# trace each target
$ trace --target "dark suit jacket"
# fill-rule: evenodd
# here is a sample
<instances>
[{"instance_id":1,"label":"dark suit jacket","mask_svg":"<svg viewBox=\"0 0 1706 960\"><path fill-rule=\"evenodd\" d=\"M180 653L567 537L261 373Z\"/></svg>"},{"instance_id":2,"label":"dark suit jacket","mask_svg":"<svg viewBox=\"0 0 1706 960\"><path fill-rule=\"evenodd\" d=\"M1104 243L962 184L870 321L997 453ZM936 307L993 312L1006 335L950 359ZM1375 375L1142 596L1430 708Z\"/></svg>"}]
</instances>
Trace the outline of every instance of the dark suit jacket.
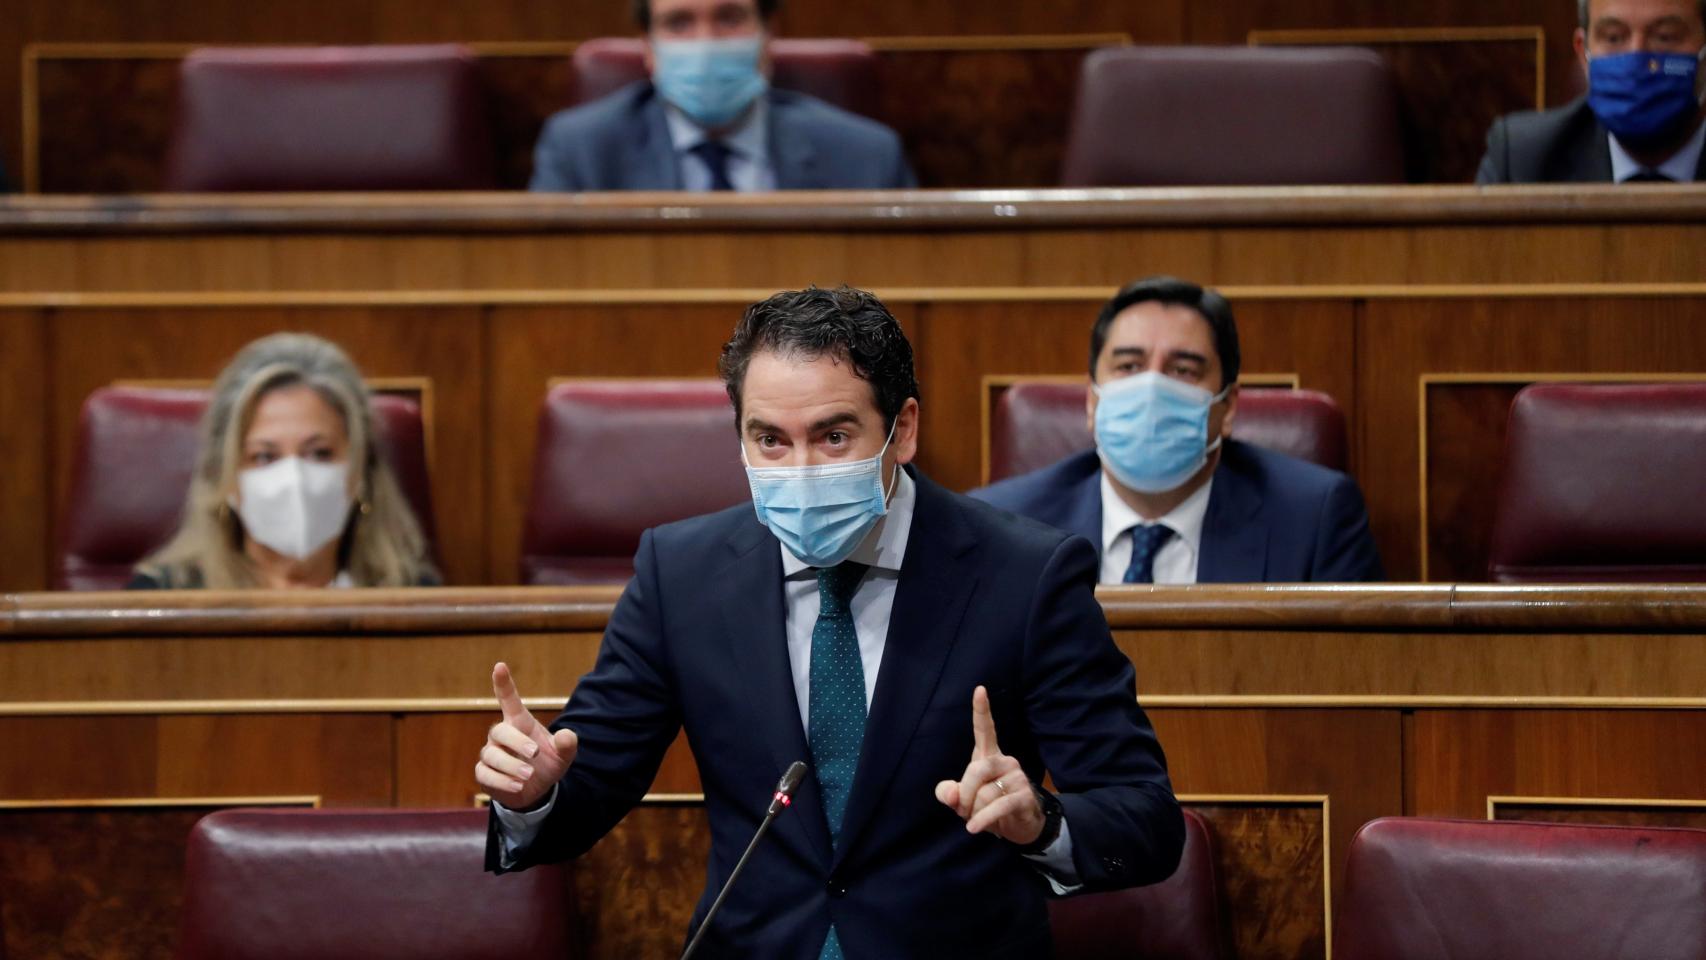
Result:
<instances>
[{"instance_id":1,"label":"dark suit jacket","mask_svg":"<svg viewBox=\"0 0 1706 960\"><path fill-rule=\"evenodd\" d=\"M1599 122L1583 96L1567 105L1543 112L1523 111L1497 119L1488 133L1487 146L1476 177L1478 184L1566 182L1611 182L1613 175L1609 149L1609 134ZM1694 179L1706 182L1706 153L1702 154Z\"/></svg>"},{"instance_id":2,"label":"dark suit jacket","mask_svg":"<svg viewBox=\"0 0 1706 960\"><path fill-rule=\"evenodd\" d=\"M1084 541L952 494L919 476L916 505L861 754L836 850L832 847L816 781L810 773L748 864L701 945L701 957L815 960L832 921L849 960L1036 957L1049 954L1045 883L1031 863L993 835L969 836L957 815L933 798L936 782L961 777L972 753L971 694L977 684L988 686L1001 745L1040 784L1045 766L1060 791L1078 873L1091 891L1157 881L1172 874L1183 844L1183 825L1159 745L1134 696L1134 670L1114 645L1093 592L1096 556ZM778 542L744 505L647 531L636 555L636 573L613 612L596 664L552 726L575 728L581 744L540 835L518 866L576 856L590 847L642 798L677 731L684 727L698 765L711 831L710 871L692 924L700 919L754 833L783 769L810 756L791 676L784 629L784 583ZM495 817L486 866L498 867Z\"/></svg>"},{"instance_id":3,"label":"dark suit jacket","mask_svg":"<svg viewBox=\"0 0 1706 960\"><path fill-rule=\"evenodd\" d=\"M1365 507L1356 483L1342 473L1231 439L1224 441L1204 521L1197 573L1199 583L1380 581L1385 576L1369 528ZM974 491L971 496L1089 539L1100 548L1102 533L1099 457L1093 449L1064 459L1048 467Z\"/></svg>"},{"instance_id":4,"label":"dark suit jacket","mask_svg":"<svg viewBox=\"0 0 1706 960\"><path fill-rule=\"evenodd\" d=\"M662 104L650 82L642 80L596 101L557 113L548 120L537 144L530 190L543 191L682 190L682 183ZM779 189L899 189L917 186L897 135L890 128L801 93L773 89L767 92L770 152Z\"/></svg>"}]
</instances>

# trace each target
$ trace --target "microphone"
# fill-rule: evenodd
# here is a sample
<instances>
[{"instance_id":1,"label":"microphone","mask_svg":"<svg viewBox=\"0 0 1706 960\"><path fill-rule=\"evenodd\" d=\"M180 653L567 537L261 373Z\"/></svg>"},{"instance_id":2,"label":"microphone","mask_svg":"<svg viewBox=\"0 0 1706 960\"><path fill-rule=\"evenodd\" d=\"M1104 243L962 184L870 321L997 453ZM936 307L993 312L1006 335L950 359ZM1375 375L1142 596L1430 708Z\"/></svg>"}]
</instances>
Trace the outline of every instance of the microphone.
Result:
<instances>
[{"instance_id":1,"label":"microphone","mask_svg":"<svg viewBox=\"0 0 1706 960\"><path fill-rule=\"evenodd\" d=\"M688 960L692 956L712 921L754 850L774 819L791 804L793 794L807 771L806 763L796 760L788 768L778 782L765 816L744 852L706 914L682 955L681 960Z\"/></svg>"}]
</instances>

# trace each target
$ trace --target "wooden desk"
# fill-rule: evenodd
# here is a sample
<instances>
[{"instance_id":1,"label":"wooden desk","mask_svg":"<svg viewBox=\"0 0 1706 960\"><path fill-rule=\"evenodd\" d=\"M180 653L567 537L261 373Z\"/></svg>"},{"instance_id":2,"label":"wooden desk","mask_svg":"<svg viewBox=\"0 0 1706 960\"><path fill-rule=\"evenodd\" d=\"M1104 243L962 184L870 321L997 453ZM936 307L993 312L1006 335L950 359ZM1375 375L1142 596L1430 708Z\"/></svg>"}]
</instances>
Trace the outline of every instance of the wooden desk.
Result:
<instances>
[{"instance_id":1,"label":"wooden desk","mask_svg":"<svg viewBox=\"0 0 1706 960\"><path fill-rule=\"evenodd\" d=\"M950 487L967 489L981 480L981 416L990 377L1083 373L1089 326L1100 303L1124 281L1164 271L1222 287L1236 305L1246 370L1332 393L1349 416L1352 460L1389 573L1396 579L1474 580L1483 577L1506 405L1522 384L1543 379L1654 379L1706 377L1706 192L1695 186L1572 187L1293 188L781 194L766 197L462 195L0 198L0 448L8 459L0 516L0 589L43 589L71 466L78 406L91 390L115 381L209 380L245 341L285 327L319 332L343 343L370 376L424 380L433 403L434 499L451 583L514 583L529 485L537 407L551 378L583 376L708 376L742 306L783 287L848 282L880 291L913 337L923 391L923 468Z\"/></svg>"},{"instance_id":2,"label":"wooden desk","mask_svg":"<svg viewBox=\"0 0 1706 960\"><path fill-rule=\"evenodd\" d=\"M1177 791L1213 824L1239 957L1322 957L1346 847L1358 826L1376 816L1406 814L1706 825L1706 615L1706 587L1437 587L1114 588L1100 594L1120 647L1135 661L1140 693L1167 752ZM144 838L139 849L87 843L86 876L111 868L125 890L160 890L123 933L138 942L168 944L180 837L201 806L249 802L460 807L475 802L471 762L496 711L487 682L492 661L508 660L536 711L555 711L593 659L613 590L446 589L282 594L0 595L0 822L0 867L17 869L20 846L43 845L99 821ZM704 830L691 758L678 745L661 770L653 798L587 864L578 883L593 884L619 866L644 874L643 895L584 903L587 937L614 956L669 952L700 884ZM0 879L10 891L40 891L41 873Z\"/></svg>"}]
</instances>

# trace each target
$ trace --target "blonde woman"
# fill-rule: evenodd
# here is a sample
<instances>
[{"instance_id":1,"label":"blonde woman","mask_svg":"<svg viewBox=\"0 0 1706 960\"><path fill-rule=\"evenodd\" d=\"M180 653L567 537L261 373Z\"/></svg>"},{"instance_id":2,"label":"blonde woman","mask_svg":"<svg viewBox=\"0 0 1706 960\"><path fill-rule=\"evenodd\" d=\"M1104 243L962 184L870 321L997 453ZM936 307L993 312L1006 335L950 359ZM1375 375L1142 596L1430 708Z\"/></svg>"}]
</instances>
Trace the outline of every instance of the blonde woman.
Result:
<instances>
[{"instance_id":1,"label":"blonde woman","mask_svg":"<svg viewBox=\"0 0 1706 960\"><path fill-rule=\"evenodd\" d=\"M299 588L433 585L439 580L428 559L420 527L377 445L373 415L360 373L337 345L311 335L286 333L269 336L247 345L218 377L201 427L202 445L178 532L164 547L138 565L131 589L239 588Z\"/></svg>"}]
</instances>

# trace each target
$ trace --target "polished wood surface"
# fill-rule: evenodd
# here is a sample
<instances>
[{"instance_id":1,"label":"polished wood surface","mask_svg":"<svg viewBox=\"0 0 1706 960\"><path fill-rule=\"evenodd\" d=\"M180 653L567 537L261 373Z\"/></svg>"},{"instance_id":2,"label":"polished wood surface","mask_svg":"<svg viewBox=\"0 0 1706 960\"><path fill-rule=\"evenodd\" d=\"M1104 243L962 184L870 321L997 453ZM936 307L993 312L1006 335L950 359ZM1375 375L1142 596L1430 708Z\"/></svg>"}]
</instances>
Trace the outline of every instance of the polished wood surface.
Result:
<instances>
[{"instance_id":1,"label":"polished wood surface","mask_svg":"<svg viewBox=\"0 0 1706 960\"><path fill-rule=\"evenodd\" d=\"M9 456L0 591L45 588L67 488L78 407L90 389L124 379L209 380L242 341L278 329L310 329L341 340L368 374L419 378L434 391L434 500L451 583L514 583L531 480L535 417L549 383L564 376L712 376L719 347L744 305L783 287L849 282L879 291L914 341L925 403L921 467L951 489L980 483L984 378L1082 374L1089 326L1101 301L1132 276L1165 271L1218 286L1232 298L1241 323L1246 375L1282 378L1333 395L1349 419L1352 473L1363 487L1389 577L1465 581L1484 577L1505 397L1531 380L1699 377L1706 369L1706 289L1697 252L1706 241L1706 191L1682 185L1647 189L1591 186L841 193L734 198L652 194L545 198L513 195L0 198L0 440Z\"/></svg>"},{"instance_id":2,"label":"polished wood surface","mask_svg":"<svg viewBox=\"0 0 1706 960\"><path fill-rule=\"evenodd\" d=\"M1241 957L1323 957L1334 890L1343 885L1343 856L1358 825L1382 815L1512 816L1669 823L1706 803L1706 771L1688 760L1706 736L1706 588L1681 586L1470 586L1107 587L1098 594L1167 753L1176 789L1215 830L1231 935ZM532 707L546 715L560 706L591 662L617 592L606 588L447 588L431 590L0 595L0 807L72 801L309 796L339 806L468 806L477 800L468 769L495 711L487 677L493 660L511 662ZM702 878L703 822L691 753L678 741L653 784L654 793L683 798L642 809L577 872L575 898L584 936L597 956L672 950ZM132 916L155 917L177 889L175 847L162 840L134 868L157 883ZM170 943L170 931L110 924L80 929ZM42 896L42 874L21 868L0 878ZM140 829L170 840L184 825L165 816ZM43 928L9 920L8 945Z\"/></svg>"}]
</instances>

